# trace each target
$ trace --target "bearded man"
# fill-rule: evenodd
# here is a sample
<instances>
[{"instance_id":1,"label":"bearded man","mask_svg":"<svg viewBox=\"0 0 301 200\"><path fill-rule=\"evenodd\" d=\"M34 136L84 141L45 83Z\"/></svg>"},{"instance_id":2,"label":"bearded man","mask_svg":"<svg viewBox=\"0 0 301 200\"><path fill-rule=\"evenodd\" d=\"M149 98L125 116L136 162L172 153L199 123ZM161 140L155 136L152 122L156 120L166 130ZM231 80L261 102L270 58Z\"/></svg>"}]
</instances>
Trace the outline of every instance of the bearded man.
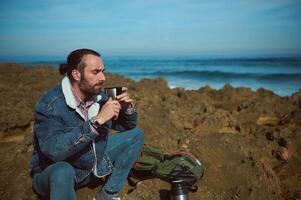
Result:
<instances>
[{"instance_id":1,"label":"bearded man","mask_svg":"<svg viewBox=\"0 0 301 200\"><path fill-rule=\"evenodd\" d=\"M119 192L123 186L134 163L138 157L144 141L144 133L136 127L137 115L127 88L122 88L122 93L114 99L108 98L103 91L103 84L106 80L104 63L99 53L90 49L79 49L70 53L65 64L60 65L60 73L64 75L62 82L43 95L38 102L35 108L35 119L33 140L34 150L31 162L31 175L33 179L33 188L38 197L56 200L71 200L76 199L75 189L94 183L99 183L102 177L107 177L106 182L94 199L103 200L120 199ZM119 131L113 134L108 134L109 128Z\"/></svg>"}]
</instances>

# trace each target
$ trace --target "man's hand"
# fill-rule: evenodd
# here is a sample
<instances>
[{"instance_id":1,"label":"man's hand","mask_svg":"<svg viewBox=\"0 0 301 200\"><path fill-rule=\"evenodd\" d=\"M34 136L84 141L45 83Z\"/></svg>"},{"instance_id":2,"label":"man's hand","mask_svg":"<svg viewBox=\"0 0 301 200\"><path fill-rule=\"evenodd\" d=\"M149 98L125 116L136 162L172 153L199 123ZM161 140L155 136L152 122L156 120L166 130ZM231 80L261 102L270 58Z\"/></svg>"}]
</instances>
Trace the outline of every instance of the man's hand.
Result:
<instances>
[{"instance_id":1,"label":"man's hand","mask_svg":"<svg viewBox=\"0 0 301 200\"><path fill-rule=\"evenodd\" d=\"M113 118L116 119L118 118L119 112L121 108L121 106L119 102L115 100L113 100L112 101L111 96L108 101L102 106L101 110L97 116L96 119L97 120L99 124L103 124L107 121Z\"/></svg>"},{"instance_id":2,"label":"man's hand","mask_svg":"<svg viewBox=\"0 0 301 200\"><path fill-rule=\"evenodd\" d=\"M116 100L120 103L121 107L121 109L125 111L132 106L132 104L133 100L130 97L129 92L128 94L128 89L126 87L122 87L122 92L123 90L122 94L118 95L116 98Z\"/></svg>"}]
</instances>

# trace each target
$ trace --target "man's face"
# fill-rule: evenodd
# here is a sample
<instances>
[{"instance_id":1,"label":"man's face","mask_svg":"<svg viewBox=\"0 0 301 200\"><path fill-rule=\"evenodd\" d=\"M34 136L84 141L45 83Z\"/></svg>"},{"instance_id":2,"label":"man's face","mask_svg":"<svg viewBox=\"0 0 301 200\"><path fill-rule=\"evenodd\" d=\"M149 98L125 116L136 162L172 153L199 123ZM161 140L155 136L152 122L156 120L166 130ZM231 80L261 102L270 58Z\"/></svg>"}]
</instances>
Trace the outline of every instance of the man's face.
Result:
<instances>
[{"instance_id":1,"label":"man's face","mask_svg":"<svg viewBox=\"0 0 301 200\"><path fill-rule=\"evenodd\" d=\"M103 62L101 58L97 56L88 54L83 57L83 62L84 60L85 66L82 73L81 71L81 78L79 82L79 86L82 91L88 95L95 95L99 94L100 91L104 81L106 80L106 78L104 74L104 66Z\"/></svg>"}]
</instances>

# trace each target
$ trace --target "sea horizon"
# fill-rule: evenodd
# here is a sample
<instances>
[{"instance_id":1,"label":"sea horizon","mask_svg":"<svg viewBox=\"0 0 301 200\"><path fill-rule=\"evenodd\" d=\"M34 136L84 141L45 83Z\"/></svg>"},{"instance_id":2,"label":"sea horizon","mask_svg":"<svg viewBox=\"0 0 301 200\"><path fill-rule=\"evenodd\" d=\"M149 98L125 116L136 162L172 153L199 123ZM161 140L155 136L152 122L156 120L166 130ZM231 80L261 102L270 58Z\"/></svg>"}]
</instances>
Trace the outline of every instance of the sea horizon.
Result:
<instances>
[{"instance_id":1,"label":"sea horizon","mask_svg":"<svg viewBox=\"0 0 301 200\"><path fill-rule=\"evenodd\" d=\"M157 56L118 56L103 56L107 72L119 74L132 79L138 81L144 78L149 78L151 79L161 77L166 79L170 88L178 87L190 90L195 90L207 85L214 89L221 89L225 84L229 84L235 87L248 87L255 91L259 88L264 88L272 91L280 96L288 96L300 90L301 86L301 56L246 56L242 57L218 56L200 56L196 55L182 56L165 55ZM0 63L9 62L28 65L33 67L43 65L51 65L57 68L60 63L65 63L66 58L55 56L41 56L29 57L24 56L17 59L5 60L0 58Z\"/></svg>"}]
</instances>

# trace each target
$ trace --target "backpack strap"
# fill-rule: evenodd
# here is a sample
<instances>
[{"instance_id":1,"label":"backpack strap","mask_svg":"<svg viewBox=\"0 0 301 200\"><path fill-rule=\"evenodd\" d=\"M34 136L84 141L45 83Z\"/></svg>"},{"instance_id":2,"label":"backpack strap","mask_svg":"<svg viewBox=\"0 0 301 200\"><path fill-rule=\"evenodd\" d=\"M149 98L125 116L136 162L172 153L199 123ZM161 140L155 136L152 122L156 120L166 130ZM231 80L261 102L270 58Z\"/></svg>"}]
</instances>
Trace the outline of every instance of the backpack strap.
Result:
<instances>
[{"instance_id":1,"label":"backpack strap","mask_svg":"<svg viewBox=\"0 0 301 200\"><path fill-rule=\"evenodd\" d=\"M171 152L169 155L165 155L169 158L176 156L184 156L189 157L195 161L199 161L198 160L196 157L196 155L195 157L192 153L181 151L175 151Z\"/></svg>"},{"instance_id":2,"label":"backpack strap","mask_svg":"<svg viewBox=\"0 0 301 200\"><path fill-rule=\"evenodd\" d=\"M170 159L176 156L185 156L190 158L195 161L195 162L201 166L202 165L198 158L191 153L182 151L174 151L168 155L164 155L168 158L166 159Z\"/></svg>"}]
</instances>

